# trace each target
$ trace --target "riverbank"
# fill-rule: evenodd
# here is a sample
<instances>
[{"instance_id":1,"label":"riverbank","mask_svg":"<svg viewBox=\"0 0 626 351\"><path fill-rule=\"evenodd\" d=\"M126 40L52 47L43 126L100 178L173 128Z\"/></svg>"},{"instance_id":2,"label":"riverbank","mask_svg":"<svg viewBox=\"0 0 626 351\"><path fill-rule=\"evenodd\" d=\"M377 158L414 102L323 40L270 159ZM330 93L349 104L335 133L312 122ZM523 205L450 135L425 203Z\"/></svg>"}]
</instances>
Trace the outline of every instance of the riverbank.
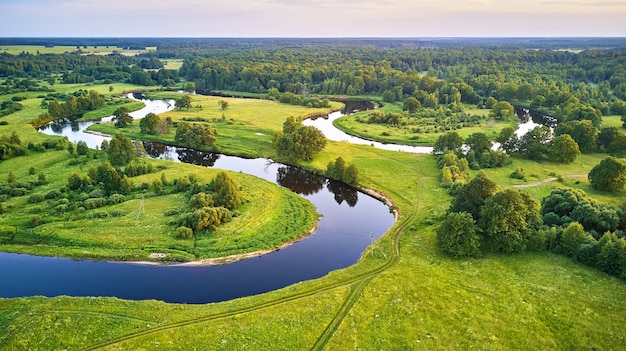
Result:
<instances>
[{"instance_id":1,"label":"riverbank","mask_svg":"<svg viewBox=\"0 0 626 351\"><path fill-rule=\"evenodd\" d=\"M318 228L318 223L308 232L296 238L284 243L279 246L274 248L245 253L213 258L197 260L185 262L173 262L153 261L165 258L167 254L163 253L153 253L148 256L148 259L155 259L148 261L133 261L125 262L123 263L142 265L153 265L179 267L191 267L212 266L229 264L269 254L286 248L308 238L316 232Z\"/></svg>"}]
</instances>

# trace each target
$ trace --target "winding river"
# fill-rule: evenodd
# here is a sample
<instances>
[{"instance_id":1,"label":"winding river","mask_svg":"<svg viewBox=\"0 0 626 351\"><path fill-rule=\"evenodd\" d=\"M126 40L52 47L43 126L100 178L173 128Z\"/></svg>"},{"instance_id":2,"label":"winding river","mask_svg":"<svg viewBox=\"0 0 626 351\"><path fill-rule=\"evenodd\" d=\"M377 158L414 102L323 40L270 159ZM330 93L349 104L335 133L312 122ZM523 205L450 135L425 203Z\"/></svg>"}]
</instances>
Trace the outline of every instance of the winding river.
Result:
<instances>
[{"instance_id":1,"label":"winding river","mask_svg":"<svg viewBox=\"0 0 626 351\"><path fill-rule=\"evenodd\" d=\"M113 296L124 299L140 300L153 299L176 303L205 303L221 301L268 292L302 281L324 276L331 271L347 267L357 262L373 238L377 239L393 225L394 219L387 206L378 200L341 183L317 176L296 167L288 166L265 159L247 159L152 143L144 143L149 156L251 174L290 189L312 202L322 216L317 231L309 237L284 249L262 256L220 266L193 266L179 265L159 266L69 259L6 253L0 253L0 297L45 296ZM327 117L303 122L318 128L331 140L369 145L388 150L419 153L430 153L432 148L379 143L351 136L336 129L331 122L342 116L343 112L336 112ZM45 134L66 136L72 142L84 141L92 148L98 148L106 137L85 133L85 129L94 122L75 122L63 121L54 123L40 131ZM135 118L141 118L150 112L163 113L175 107L172 100L143 100L147 107L131 114ZM526 123L520 124L519 135L537 126L531 119Z\"/></svg>"},{"instance_id":2,"label":"winding river","mask_svg":"<svg viewBox=\"0 0 626 351\"><path fill-rule=\"evenodd\" d=\"M300 194L314 204L322 216L318 224L319 228L313 235L291 246L269 254L229 264L216 266L191 266L181 265L159 266L82 260L4 253L0 254L0 297L42 296L113 296L124 299L142 300L153 299L176 303L204 303L221 301L268 292L302 281L322 277L331 271L347 267L357 262L373 238L378 238L393 225L394 218L387 205L376 199L344 184L311 174L298 168L272 162L265 159L245 159L150 143L145 146L150 155L204 166L248 173L286 187ZM85 140L91 148L100 145L104 137L83 133L84 129L94 122L56 124L42 130L44 134L66 136L74 142ZM165 112L171 102L146 100L146 108L134 113L134 117L142 117L149 112Z\"/></svg>"}]
</instances>

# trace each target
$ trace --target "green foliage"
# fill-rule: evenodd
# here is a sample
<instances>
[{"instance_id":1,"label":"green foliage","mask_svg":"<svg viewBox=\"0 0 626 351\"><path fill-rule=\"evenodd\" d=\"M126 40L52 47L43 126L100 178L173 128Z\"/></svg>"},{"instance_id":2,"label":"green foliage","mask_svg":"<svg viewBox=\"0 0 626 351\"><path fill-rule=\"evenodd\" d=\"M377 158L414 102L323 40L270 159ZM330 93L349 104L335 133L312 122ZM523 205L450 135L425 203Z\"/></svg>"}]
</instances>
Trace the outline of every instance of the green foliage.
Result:
<instances>
[{"instance_id":1,"label":"green foliage","mask_svg":"<svg viewBox=\"0 0 626 351\"><path fill-rule=\"evenodd\" d=\"M86 143L87 142L81 141L78 142L76 146L76 153L79 155L86 155L89 153L89 149Z\"/></svg>"},{"instance_id":2,"label":"green foliage","mask_svg":"<svg viewBox=\"0 0 626 351\"><path fill-rule=\"evenodd\" d=\"M479 133L474 133L469 136L465 139L465 143L471 150L475 152L475 154L480 155L485 152L489 151L491 147L491 141L488 136L484 133L477 132Z\"/></svg>"},{"instance_id":3,"label":"green foliage","mask_svg":"<svg viewBox=\"0 0 626 351\"><path fill-rule=\"evenodd\" d=\"M180 145L187 146L193 148L210 147L214 145L216 140L215 136L216 132L215 129L208 125L195 123L179 122L176 131L174 141Z\"/></svg>"},{"instance_id":4,"label":"green foliage","mask_svg":"<svg viewBox=\"0 0 626 351\"><path fill-rule=\"evenodd\" d=\"M463 140L460 135L456 132L448 132L438 138L433 147L433 154L438 155L442 155L449 151L459 154L461 150L463 144Z\"/></svg>"},{"instance_id":5,"label":"green foliage","mask_svg":"<svg viewBox=\"0 0 626 351\"><path fill-rule=\"evenodd\" d=\"M579 250L582 244L588 242L591 238L585 232L583 227L580 223L576 222L571 222L563 232L560 241L560 252L570 257L575 257Z\"/></svg>"},{"instance_id":6,"label":"green foliage","mask_svg":"<svg viewBox=\"0 0 626 351\"><path fill-rule=\"evenodd\" d=\"M480 218L477 224L484 234L487 240L489 250L497 252L521 252L525 250L530 237L536 234L537 229L542 222L539 210L539 204L527 194L514 190L509 189L497 193L486 199L484 204L480 210Z\"/></svg>"},{"instance_id":7,"label":"green foliage","mask_svg":"<svg viewBox=\"0 0 626 351\"><path fill-rule=\"evenodd\" d=\"M617 138L622 135L621 131L616 127L609 127L601 129L597 139L598 146L602 149L607 150L614 141Z\"/></svg>"},{"instance_id":8,"label":"green foliage","mask_svg":"<svg viewBox=\"0 0 626 351\"><path fill-rule=\"evenodd\" d=\"M334 161L330 161L327 166L326 172L326 176L333 179L339 180L351 185L358 185L358 177L359 171L356 165L352 164L348 165L347 166L345 160L341 157L337 157Z\"/></svg>"},{"instance_id":9,"label":"green foliage","mask_svg":"<svg viewBox=\"0 0 626 351\"><path fill-rule=\"evenodd\" d=\"M229 222L232 218L232 214L228 209L221 207L203 207L193 212L184 214L180 220L180 226L190 227L195 233L207 229L214 229L221 224Z\"/></svg>"},{"instance_id":10,"label":"green foliage","mask_svg":"<svg viewBox=\"0 0 626 351\"><path fill-rule=\"evenodd\" d=\"M515 179L524 180L526 179L526 176L523 168L518 167L515 171L510 174L510 177Z\"/></svg>"},{"instance_id":11,"label":"green foliage","mask_svg":"<svg viewBox=\"0 0 626 351\"><path fill-rule=\"evenodd\" d=\"M327 144L327 140L323 134L316 128L309 126L303 126L300 121L296 121L293 117L289 117L285 122L283 126L283 131L275 134L273 140L273 144L276 149L278 155L286 158L290 160L303 160L310 161L314 155L322 151Z\"/></svg>"},{"instance_id":12,"label":"green foliage","mask_svg":"<svg viewBox=\"0 0 626 351\"><path fill-rule=\"evenodd\" d=\"M549 159L555 162L564 163L572 163L576 158L580 152L578 145L574 139L568 134L563 134L554 138L550 143L548 149L548 155Z\"/></svg>"},{"instance_id":13,"label":"green foliage","mask_svg":"<svg viewBox=\"0 0 626 351\"><path fill-rule=\"evenodd\" d=\"M416 98L411 96L412 97L409 97L404 100L403 109L404 110L408 111L409 113L413 113L421 108L421 103Z\"/></svg>"},{"instance_id":14,"label":"green foliage","mask_svg":"<svg viewBox=\"0 0 626 351\"><path fill-rule=\"evenodd\" d=\"M190 109L191 107L192 98L190 95L186 94L181 97L175 100L175 104L176 108L181 109Z\"/></svg>"},{"instance_id":15,"label":"green foliage","mask_svg":"<svg viewBox=\"0 0 626 351\"><path fill-rule=\"evenodd\" d=\"M122 134L116 134L109 143L106 151L108 159L112 165L119 166L127 164L135 158L137 154L136 148L132 141L128 138Z\"/></svg>"},{"instance_id":16,"label":"green foliage","mask_svg":"<svg viewBox=\"0 0 626 351\"><path fill-rule=\"evenodd\" d=\"M161 120L159 116L153 113L148 113L144 118L140 120L140 124L139 122L141 132L147 134L157 134L158 127Z\"/></svg>"},{"instance_id":17,"label":"green foliage","mask_svg":"<svg viewBox=\"0 0 626 351\"><path fill-rule=\"evenodd\" d=\"M563 188L556 188L551 191L550 195L543 198L541 202L542 204L541 211L546 225L554 226L567 225L575 221L583 225L585 230L597 233L603 233L606 231L614 231L619 227L620 215L623 215L621 210L614 206L600 203L588 197L582 190Z\"/></svg>"},{"instance_id":18,"label":"green foliage","mask_svg":"<svg viewBox=\"0 0 626 351\"><path fill-rule=\"evenodd\" d=\"M485 172L481 171L468 183L460 189L452 201L449 211L454 212L463 212L470 213L475 220L480 219L480 211L486 200L494 195L497 190L497 184L488 178Z\"/></svg>"},{"instance_id":19,"label":"green foliage","mask_svg":"<svg viewBox=\"0 0 626 351\"><path fill-rule=\"evenodd\" d=\"M193 231L191 228L183 226L181 226L176 229L176 231L177 237L181 239L189 239L193 238Z\"/></svg>"},{"instance_id":20,"label":"green foliage","mask_svg":"<svg viewBox=\"0 0 626 351\"><path fill-rule=\"evenodd\" d=\"M502 101L495 103L491 109L490 116L491 116L499 120L503 120L508 118L514 116L514 107L509 102L505 101Z\"/></svg>"},{"instance_id":21,"label":"green foliage","mask_svg":"<svg viewBox=\"0 0 626 351\"><path fill-rule=\"evenodd\" d=\"M603 160L591 170L588 176L590 182L593 188L598 190L605 191L616 192L623 189L626 184L626 161L610 156Z\"/></svg>"},{"instance_id":22,"label":"green foliage","mask_svg":"<svg viewBox=\"0 0 626 351\"><path fill-rule=\"evenodd\" d=\"M131 124L132 124L133 120L132 116L130 116L129 111L126 107L123 106L115 110L113 120L115 120L115 126L119 128L124 128Z\"/></svg>"},{"instance_id":23,"label":"green foliage","mask_svg":"<svg viewBox=\"0 0 626 351\"><path fill-rule=\"evenodd\" d=\"M588 120L561 122L555 129L555 135L559 136L564 134L568 134L575 140L579 147L581 152L585 153L595 151L597 147L598 129Z\"/></svg>"},{"instance_id":24,"label":"green foliage","mask_svg":"<svg viewBox=\"0 0 626 351\"><path fill-rule=\"evenodd\" d=\"M549 128L544 126L537 127L524 134L520 139L518 148L518 152L528 158L535 160L540 160L547 153L549 144L552 134Z\"/></svg>"},{"instance_id":25,"label":"green foliage","mask_svg":"<svg viewBox=\"0 0 626 351\"><path fill-rule=\"evenodd\" d=\"M84 90L79 90L69 95L65 103L60 103L55 100L48 102L48 114L54 118L66 118L78 116L82 116L86 111L93 111L104 106L104 98L95 90L89 90L88 92Z\"/></svg>"},{"instance_id":26,"label":"green foliage","mask_svg":"<svg viewBox=\"0 0 626 351\"><path fill-rule=\"evenodd\" d=\"M477 233L477 229L472 215L466 212L448 212L437 229L437 243L439 248L445 253L453 257L477 257L480 253L480 237Z\"/></svg>"},{"instance_id":27,"label":"green foliage","mask_svg":"<svg viewBox=\"0 0 626 351\"><path fill-rule=\"evenodd\" d=\"M384 112L376 110L369 113L367 121L372 124L386 124L391 125L398 126L402 124L403 116L402 114L393 112Z\"/></svg>"},{"instance_id":28,"label":"green foliage","mask_svg":"<svg viewBox=\"0 0 626 351\"><path fill-rule=\"evenodd\" d=\"M602 113L597 109L591 106L587 105L579 105L568 112L567 116L566 121L581 121L586 120L591 122L594 127L599 128L602 123Z\"/></svg>"},{"instance_id":29,"label":"green foliage","mask_svg":"<svg viewBox=\"0 0 626 351\"><path fill-rule=\"evenodd\" d=\"M214 206L226 208L232 210L241 204L242 200L239 188L228 174L224 172L219 172L210 184L210 188L214 190L213 201L214 199Z\"/></svg>"},{"instance_id":30,"label":"green foliage","mask_svg":"<svg viewBox=\"0 0 626 351\"><path fill-rule=\"evenodd\" d=\"M218 103L219 107L220 105L221 110L225 110L227 109L229 105L228 101L224 100L219 100Z\"/></svg>"}]
</instances>

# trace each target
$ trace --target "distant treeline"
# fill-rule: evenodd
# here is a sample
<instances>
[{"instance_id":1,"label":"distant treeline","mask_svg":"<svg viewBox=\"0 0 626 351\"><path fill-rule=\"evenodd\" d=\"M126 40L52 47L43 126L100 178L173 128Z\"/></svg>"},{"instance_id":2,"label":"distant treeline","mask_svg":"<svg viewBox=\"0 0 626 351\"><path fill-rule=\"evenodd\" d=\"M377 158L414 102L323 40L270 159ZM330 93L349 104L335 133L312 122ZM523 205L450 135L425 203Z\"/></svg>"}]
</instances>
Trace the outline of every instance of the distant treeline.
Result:
<instances>
[{"instance_id":1,"label":"distant treeline","mask_svg":"<svg viewBox=\"0 0 626 351\"><path fill-rule=\"evenodd\" d=\"M87 83L97 81L107 84L114 82L124 82L142 85L161 85L168 86L179 82L178 70L163 70L163 63L156 58L148 58L134 57L116 54L108 55L51 54L32 54L24 53L17 55L12 55L5 53L0 53L0 77L30 78L50 80L51 75L62 75L61 83ZM52 85L56 80L51 80Z\"/></svg>"},{"instance_id":2,"label":"distant treeline","mask_svg":"<svg viewBox=\"0 0 626 351\"><path fill-rule=\"evenodd\" d=\"M418 38L269 38L49 38L45 38L0 38L0 45L74 46L115 46L128 49L144 49L148 47L157 47L161 50L192 49L198 50L207 49L246 49L273 46L296 48L315 46L338 47L348 47L367 46L377 48L412 49L419 48L470 48L474 47L505 49L545 49L549 50L562 49L578 49L582 50L598 48L626 48L626 38L548 38Z\"/></svg>"}]
</instances>

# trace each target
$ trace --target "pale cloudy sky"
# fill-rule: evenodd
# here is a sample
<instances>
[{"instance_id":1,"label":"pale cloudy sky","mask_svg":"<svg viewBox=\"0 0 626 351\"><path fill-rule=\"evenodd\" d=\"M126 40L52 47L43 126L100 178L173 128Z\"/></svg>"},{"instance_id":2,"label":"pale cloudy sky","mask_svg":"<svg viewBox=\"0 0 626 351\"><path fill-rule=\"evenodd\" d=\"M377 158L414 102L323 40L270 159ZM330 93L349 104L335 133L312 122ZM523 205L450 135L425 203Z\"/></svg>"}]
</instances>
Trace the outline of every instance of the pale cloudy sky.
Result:
<instances>
[{"instance_id":1,"label":"pale cloudy sky","mask_svg":"<svg viewBox=\"0 0 626 351\"><path fill-rule=\"evenodd\" d=\"M626 0L438 0L434 1L414 0L177 0L0 0L0 37L29 36L90 37L96 36L199 37L433 37L582 36L613 36L626 37Z\"/></svg>"}]
</instances>

